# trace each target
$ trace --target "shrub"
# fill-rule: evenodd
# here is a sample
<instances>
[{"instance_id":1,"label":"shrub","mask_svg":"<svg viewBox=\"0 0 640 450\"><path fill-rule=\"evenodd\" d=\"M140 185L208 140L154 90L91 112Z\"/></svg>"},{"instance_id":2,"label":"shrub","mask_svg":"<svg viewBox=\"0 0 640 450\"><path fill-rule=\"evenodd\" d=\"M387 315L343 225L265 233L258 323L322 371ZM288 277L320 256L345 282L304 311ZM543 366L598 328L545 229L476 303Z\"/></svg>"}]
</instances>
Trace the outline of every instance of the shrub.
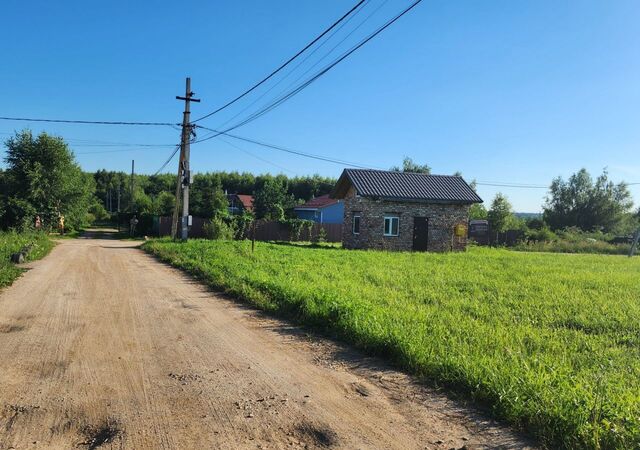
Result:
<instances>
[{"instance_id":1,"label":"shrub","mask_svg":"<svg viewBox=\"0 0 640 450\"><path fill-rule=\"evenodd\" d=\"M85 215L84 225L92 225L96 220L96 216L93 214L89 212L88 211Z\"/></svg>"},{"instance_id":2,"label":"shrub","mask_svg":"<svg viewBox=\"0 0 640 450\"><path fill-rule=\"evenodd\" d=\"M240 240L245 239L247 232L255 219L251 213L243 213L245 214L231 216L228 220L235 231L234 239Z\"/></svg>"},{"instance_id":3,"label":"shrub","mask_svg":"<svg viewBox=\"0 0 640 450\"><path fill-rule=\"evenodd\" d=\"M326 242L327 234L324 228L322 227L320 227L320 228L317 235L314 240L315 243L322 243Z\"/></svg>"},{"instance_id":4,"label":"shrub","mask_svg":"<svg viewBox=\"0 0 640 450\"><path fill-rule=\"evenodd\" d=\"M28 232L20 233L13 231L8 232L0 232L0 288L9 285L22 273L23 269L15 266L9 262L11 254L19 251L24 247L30 245L31 249L26 256L26 260L35 260L43 257L52 249L53 243L44 232Z\"/></svg>"},{"instance_id":5,"label":"shrub","mask_svg":"<svg viewBox=\"0 0 640 450\"><path fill-rule=\"evenodd\" d=\"M310 241L312 237L312 232L313 226L315 222L310 220L298 219L286 219L279 222L287 226L290 231L292 241L308 240ZM305 234L305 230L306 232L306 237Z\"/></svg>"},{"instance_id":6,"label":"shrub","mask_svg":"<svg viewBox=\"0 0 640 450\"><path fill-rule=\"evenodd\" d=\"M526 238L528 241L541 242L548 242L553 241L558 239L557 235L551 231L548 227L544 226L537 229L528 229L526 232Z\"/></svg>"},{"instance_id":7,"label":"shrub","mask_svg":"<svg viewBox=\"0 0 640 450\"><path fill-rule=\"evenodd\" d=\"M97 220L98 221L104 221L110 219L110 215L108 211L104 207L101 203L95 202L89 209L89 213L93 216L93 220L89 222L92 223Z\"/></svg>"},{"instance_id":8,"label":"shrub","mask_svg":"<svg viewBox=\"0 0 640 450\"><path fill-rule=\"evenodd\" d=\"M216 240L233 240L236 235L236 231L233 226L233 222L228 222L221 218L215 218L212 219L204 225L204 233L207 239Z\"/></svg>"}]
</instances>

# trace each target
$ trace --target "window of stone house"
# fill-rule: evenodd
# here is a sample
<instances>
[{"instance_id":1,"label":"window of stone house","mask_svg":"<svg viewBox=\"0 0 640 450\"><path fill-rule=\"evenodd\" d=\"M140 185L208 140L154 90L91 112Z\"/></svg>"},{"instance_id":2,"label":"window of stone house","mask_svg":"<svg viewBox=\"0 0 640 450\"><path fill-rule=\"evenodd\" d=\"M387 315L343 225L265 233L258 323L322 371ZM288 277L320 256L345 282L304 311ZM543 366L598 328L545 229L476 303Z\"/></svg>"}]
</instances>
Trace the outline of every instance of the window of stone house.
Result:
<instances>
[{"instance_id":1,"label":"window of stone house","mask_svg":"<svg viewBox=\"0 0 640 450\"><path fill-rule=\"evenodd\" d=\"M355 234L359 234L360 232L360 227L361 217L359 213L353 215L352 220L352 233Z\"/></svg>"},{"instance_id":2,"label":"window of stone house","mask_svg":"<svg viewBox=\"0 0 640 450\"><path fill-rule=\"evenodd\" d=\"M394 216L389 215L384 217L384 236L398 236L399 232L399 216Z\"/></svg>"}]
</instances>

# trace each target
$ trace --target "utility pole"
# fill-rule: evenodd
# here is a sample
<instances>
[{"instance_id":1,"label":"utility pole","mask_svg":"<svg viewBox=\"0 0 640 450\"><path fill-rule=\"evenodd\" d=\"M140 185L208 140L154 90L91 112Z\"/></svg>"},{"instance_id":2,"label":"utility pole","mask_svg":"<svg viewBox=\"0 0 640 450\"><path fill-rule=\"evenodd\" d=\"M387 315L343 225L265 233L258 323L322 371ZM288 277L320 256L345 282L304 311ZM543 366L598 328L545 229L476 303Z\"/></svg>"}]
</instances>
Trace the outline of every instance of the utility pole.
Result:
<instances>
[{"instance_id":1,"label":"utility pole","mask_svg":"<svg viewBox=\"0 0 640 450\"><path fill-rule=\"evenodd\" d=\"M131 211L129 212L133 213L134 211L134 165L135 163L133 159L132 162L131 168L130 189L130 207Z\"/></svg>"},{"instance_id":2,"label":"utility pole","mask_svg":"<svg viewBox=\"0 0 640 450\"><path fill-rule=\"evenodd\" d=\"M193 98L194 93L191 90L191 79L187 76L186 81L185 97L176 96L176 99L185 101L185 109L183 115L182 132L180 158L178 173L178 184L176 190L176 205L174 211L174 221L176 229L177 227L177 220L179 191L182 186L182 208L181 231L181 238L185 241L188 237L189 215L189 187L191 182L190 161L190 142L193 126L190 122L190 102L200 102L200 100ZM174 226L172 223L172 237L177 236L177 229L174 233Z\"/></svg>"},{"instance_id":3,"label":"utility pole","mask_svg":"<svg viewBox=\"0 0 640 450\"><path fill-rule=\"evenodd\" d=\"M173 212L172 216L171 231L171 238L175 240L177 237L177 232L178 222L180 203L180 198L182 179L181 181L182 169L182 165L184 158L184 153L182 149L182 143L181 145L177 175L176 188L175 199Z\"/></svg>"}]
</instances>

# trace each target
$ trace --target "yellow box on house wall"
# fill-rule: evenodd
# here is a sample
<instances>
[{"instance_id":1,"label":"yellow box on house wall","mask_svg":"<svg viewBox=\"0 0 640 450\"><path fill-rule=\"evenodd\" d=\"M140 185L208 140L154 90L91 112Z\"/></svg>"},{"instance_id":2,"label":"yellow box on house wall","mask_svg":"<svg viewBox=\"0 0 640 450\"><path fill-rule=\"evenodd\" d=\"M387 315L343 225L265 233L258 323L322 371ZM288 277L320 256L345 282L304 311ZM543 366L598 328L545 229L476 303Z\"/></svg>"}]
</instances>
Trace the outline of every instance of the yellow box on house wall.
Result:
<instances>
[{"instance_id":1,"label":"yellow box on house wall","mask_svg":"<svg viewBox=\"0 0 640 450\"><path fill-rule=\"evenodd\" d=\"M457 224L456 226L455 224L455 228L454 232L457 237L463 237L467 235L467 226L464 224Z\"/></svg>"}]
</instances>

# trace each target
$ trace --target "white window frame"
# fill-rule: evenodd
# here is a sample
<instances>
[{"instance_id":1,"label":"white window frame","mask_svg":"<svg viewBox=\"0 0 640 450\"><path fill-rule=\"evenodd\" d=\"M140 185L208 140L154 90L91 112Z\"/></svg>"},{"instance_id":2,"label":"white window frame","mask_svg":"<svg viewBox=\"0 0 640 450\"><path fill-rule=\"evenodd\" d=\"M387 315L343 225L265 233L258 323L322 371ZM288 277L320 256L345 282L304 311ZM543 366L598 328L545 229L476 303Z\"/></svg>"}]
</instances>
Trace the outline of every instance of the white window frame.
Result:
<instances>
[{"instance_id":1,"label":"white window frame","mask_svg":"<svg viewBox=\"0 0 640 450\"><path fill-rule=\"evenodd\" d=\"M399 236L399 221L400 217L397 215L386 215L384 216L383 227L383 233L385 237L395 237ZM397 231L394 235L393 233L393 220L397 220L397 226L396 231ZM390 221L389 233L387 233L387 229L386 225L388 220Z\"/></svg>"},{"instance_id":2,"label":"white window frame","mask_svg":"<svg viewBox=\"0 0 640 450\"><path fill-rule=\"evenodd\" d=\"M357 235L361 234L360 233L361 221L362 221L361 214L357 213L359 214L354 214L352 217L352 234ZM358 230L356 233L355 229L355 226L356 218L358 218Z\"/></svg>"}]
</instances>

